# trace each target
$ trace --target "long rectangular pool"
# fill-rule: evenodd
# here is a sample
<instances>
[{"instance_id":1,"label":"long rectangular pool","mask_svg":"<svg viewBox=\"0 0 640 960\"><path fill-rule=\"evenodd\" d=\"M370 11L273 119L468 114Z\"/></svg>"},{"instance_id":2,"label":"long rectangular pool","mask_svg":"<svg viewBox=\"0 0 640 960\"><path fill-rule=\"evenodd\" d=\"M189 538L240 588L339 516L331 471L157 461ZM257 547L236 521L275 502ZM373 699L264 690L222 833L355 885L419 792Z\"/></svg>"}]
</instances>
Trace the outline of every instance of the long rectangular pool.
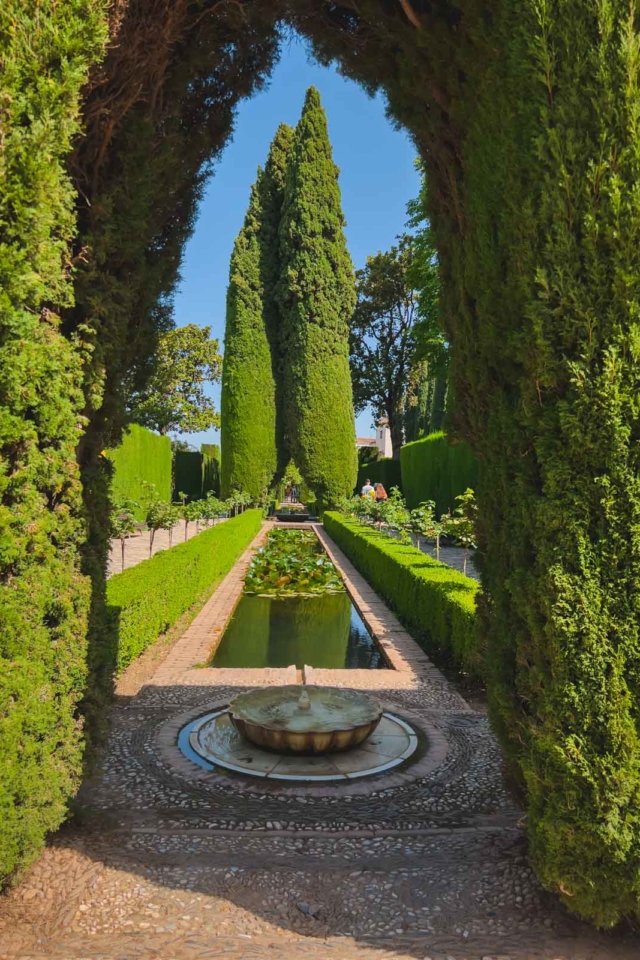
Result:
<instances>
[{"instance_id":1,"label":"long rectangular pool","mask_svg":"<svg viewBox=\"0 0 640 960\"><path fill-rule=\"evenodd\" d=\"M328 669L385 668L384 658L376 642L371 636L347 593L340 592L309 596L272 597L244 594L240 601L209 664L213 667L258 668L295 666L300 670L304 665Z\"/></svg>"}]
</instances>

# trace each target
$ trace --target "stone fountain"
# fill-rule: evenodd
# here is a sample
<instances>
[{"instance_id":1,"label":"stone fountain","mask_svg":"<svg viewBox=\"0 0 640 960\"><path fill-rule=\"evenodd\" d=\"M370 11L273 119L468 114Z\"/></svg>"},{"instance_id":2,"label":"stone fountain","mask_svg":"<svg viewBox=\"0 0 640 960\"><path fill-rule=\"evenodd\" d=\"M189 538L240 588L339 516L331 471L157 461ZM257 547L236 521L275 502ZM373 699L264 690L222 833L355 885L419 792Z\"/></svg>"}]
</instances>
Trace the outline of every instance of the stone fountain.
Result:
<instances>
[{"instance_id":1,"label":"stone fountain","mask_svg":"<svg viewBox=\"0 0 640 960\"><path fill-rule=\"evenodd\" d=\"M410 725L392 713L385 712L382 706L369 696L356 690L321 686L287 685L254 689L236 696L228 706L223 706L188 723L179 733L178 746L187 758L208 771L238 773L271 781L297 781L305 783L329 781L346 783L356 779L386 772L408 760L418 748L417 735Z\"/></svg>"},{"instance_id":2,"label":"stone fountain","mask_svg":"<svg viewBox=\"0 0 640 960\"><path fill-rule=\"evenodd\" d=\"M234 727L247 739L261 748L284 754L319 755L348 750L362 745L376 729L383 715L383 708L370 697L355 690L318 686L287 685L257 689L239 695L230 704L229 715Z\"/></svg>"}]
</instances>

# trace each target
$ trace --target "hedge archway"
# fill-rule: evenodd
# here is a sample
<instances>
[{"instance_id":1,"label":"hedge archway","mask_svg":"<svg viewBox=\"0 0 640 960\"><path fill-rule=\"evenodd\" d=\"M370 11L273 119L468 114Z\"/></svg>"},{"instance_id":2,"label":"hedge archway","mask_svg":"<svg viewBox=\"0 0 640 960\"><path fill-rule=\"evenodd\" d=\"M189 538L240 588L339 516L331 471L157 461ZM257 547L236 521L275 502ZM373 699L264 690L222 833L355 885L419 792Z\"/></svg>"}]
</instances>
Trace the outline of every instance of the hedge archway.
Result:
<instances>
[{"instance_id":1,"label":"hedge archway","mask_svg":"<svg viewBox=\"0 0 640 960\"><path fill-rule=\"evenodd\" d=\"M123 424L122 385L143 377L167 308L209 165L223 148L232 127L234 104L260 87L275 61L282 24L300 31L322 62L338 61L344 73L370 90L385 90L391 119L409 130L427 166L432 223L442 269L445 320L451 342L460 431L481 459L482 643L486 646L493 723L526 794L531 855L539 878L575 911L604 925L638 912L640 749L638 730L640 515L638 377L639 285L638 17L634 2L479 0L342 0L117 0L107 13L93 0L7 2L0 14L4 59L0 280L1 530L0 731L4 744L0 796L8 812L0 828L0 846L12 835L0 876L28 857L44 831L56 825L80 772L81 744L74 718L79 705L95 725L115 658L103 601L107 467L99 453ZM17 816L13 798L25 791L47 750L57 759L40 795ZM41 745L28 762L16 763L18 745L26 740Z\"/></svg>"}]
</instances>

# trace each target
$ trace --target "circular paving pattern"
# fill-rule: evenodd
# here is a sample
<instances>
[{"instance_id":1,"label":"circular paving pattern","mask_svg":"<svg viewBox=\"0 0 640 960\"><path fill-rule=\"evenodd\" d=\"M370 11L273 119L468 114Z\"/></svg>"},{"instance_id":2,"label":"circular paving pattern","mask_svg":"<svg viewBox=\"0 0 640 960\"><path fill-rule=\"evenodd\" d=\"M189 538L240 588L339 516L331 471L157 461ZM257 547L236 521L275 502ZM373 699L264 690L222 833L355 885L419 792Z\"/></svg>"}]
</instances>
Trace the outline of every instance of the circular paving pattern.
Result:
<instances>
[{"instance_id":1,"label":"circular paving pattern","mask_svg":"<svg viewBox=\"0 0 640 960\"><path fill-rule=\"evenodd\" d=\"M285 755L263 750L244 739L231 723L227 710L223 709L205 715L189 723L179 732L178 745L184 755L203 769L211 771L217 767L251 776L273 781L277 780L305 782L350 781L381 773L398 766L410 758L418 747L418 736L408 724L391 713L385 712L376 730L366 742L359 747L342 753L319 756L305 756Z\"/></svg>"}]
</instances>

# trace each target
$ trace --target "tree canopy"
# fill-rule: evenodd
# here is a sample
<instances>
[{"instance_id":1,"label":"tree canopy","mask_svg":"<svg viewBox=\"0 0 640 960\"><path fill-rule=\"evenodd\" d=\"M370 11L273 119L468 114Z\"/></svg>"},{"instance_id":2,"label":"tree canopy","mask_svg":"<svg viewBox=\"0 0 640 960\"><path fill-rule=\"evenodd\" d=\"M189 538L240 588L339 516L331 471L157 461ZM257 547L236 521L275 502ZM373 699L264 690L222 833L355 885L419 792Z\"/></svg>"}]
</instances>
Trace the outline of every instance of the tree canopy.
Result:
<instances>
[{"instance_id":1,"label":"tree canopy","mask_svg":"<svg viewBox=\"0 0 640 960\"><path fill-rule=\"evenodd\" d=\"M154 371L145 388L132 394L129 403L131 418L143 426L156 430L163 435L173 431L180 433L200 432L219 425L219 417L212 399L206 394L205 386L220 379L221 361L217 339L211 339L211 328L189 324L166 332L159 337Z\"/></svg>"}]
</instances>

